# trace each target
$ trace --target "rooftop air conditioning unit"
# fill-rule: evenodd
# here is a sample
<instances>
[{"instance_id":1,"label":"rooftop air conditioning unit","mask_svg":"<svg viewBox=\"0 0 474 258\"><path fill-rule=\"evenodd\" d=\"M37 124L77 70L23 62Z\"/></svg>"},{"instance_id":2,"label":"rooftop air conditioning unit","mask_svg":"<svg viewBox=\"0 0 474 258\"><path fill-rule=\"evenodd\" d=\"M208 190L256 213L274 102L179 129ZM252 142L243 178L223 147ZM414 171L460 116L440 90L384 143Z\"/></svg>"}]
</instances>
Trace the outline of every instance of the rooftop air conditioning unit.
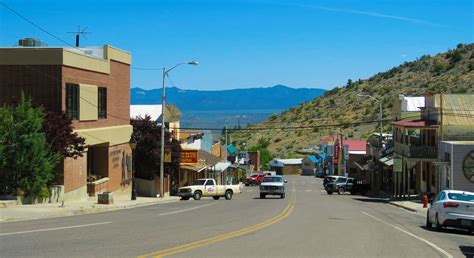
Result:
<instances>
[{"instance_id":1,"label":"rooftop air conditioning unit","mask_svg":"<svg viewBox=\"0 0 474 258\"><path fill-rule=\"evenodd\" d=\"M24 38L19 40L19 46L28 47L35 47L46 46L48 45L44 42L38 39L34 38Z\"/></svg>"}]
</instances>

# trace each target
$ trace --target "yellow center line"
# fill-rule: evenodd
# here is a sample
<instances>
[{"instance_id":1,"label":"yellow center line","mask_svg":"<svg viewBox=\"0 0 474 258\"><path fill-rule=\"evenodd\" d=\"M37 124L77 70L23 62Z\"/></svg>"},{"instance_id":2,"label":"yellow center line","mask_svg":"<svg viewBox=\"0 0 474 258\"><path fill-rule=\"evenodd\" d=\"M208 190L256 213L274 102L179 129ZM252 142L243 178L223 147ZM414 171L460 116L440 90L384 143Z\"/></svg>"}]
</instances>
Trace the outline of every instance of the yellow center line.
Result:
<instances>
[{"instance_id":1,"label":"yellow center line","mask_svg":"<svg viewBox=\"0 0 474 258\"><path fill-rule=\"evenodd\" d=\"M281 213L270 219L252 226L247 227L239 230L234 231L221 235L193 242L179 246L171 248L161 250L140 256L138 257L151 257L149 256L157 257L162 257L186 251L206 245L217 242L251 233L274 224L280 221L289 216L294 208L296 195L294 193L288 205Z\"/></svg>"}]
</instances>

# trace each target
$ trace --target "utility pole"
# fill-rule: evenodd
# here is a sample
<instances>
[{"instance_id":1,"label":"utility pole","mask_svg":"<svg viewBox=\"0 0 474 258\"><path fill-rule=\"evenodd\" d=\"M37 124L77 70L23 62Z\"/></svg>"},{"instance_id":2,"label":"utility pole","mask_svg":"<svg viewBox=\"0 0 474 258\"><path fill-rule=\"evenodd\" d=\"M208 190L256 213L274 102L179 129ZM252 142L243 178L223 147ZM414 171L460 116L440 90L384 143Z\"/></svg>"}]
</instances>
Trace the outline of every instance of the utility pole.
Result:
<instances>
[{"instance_id":1,"label":"utility pole","mask_svg":"<svg viewBox=\"0 0 474 258\"><path fill-rule=\"evenodd\" d=\"M179 63L169 69L163 68L162 83L162 120L161 131L160 162L160 198L164 198L164 164L165 160L164 158L165 152L164 154L165 130L165 120L166 122L165 115L166 96L165 93L165 79L169 72L179 66L184 64L193 65L198 65L198 61L191 61L189 62Z\"/></svg>"},{"instance_id":2,"label":"utility pole","mask_svg":"<svg viewBox=\"0 0 474 258\"><path fill-rule=\"evenodd\" d=\"M160 170L160 198L164 198L164 164L165 160L164 158L165 152L164 154L165 124L165 107L166 103L165 88L165 79L167 72L166 73L166 68L163 68L162 86L162 111L161 138L161 142L160 151L161 155Z\"/></svg>"},{"instance_id":3,"label":"utility pole","mask_svg":"<svg viewBox=\"0 0 474 258\"><path fill-rule=\"evenodd\" d=\"M225 131L225 145L227 149L228 143L228 135L227 130L228 124L227 126L227 122L226 120Z\"/></svg>"}]
</instances>

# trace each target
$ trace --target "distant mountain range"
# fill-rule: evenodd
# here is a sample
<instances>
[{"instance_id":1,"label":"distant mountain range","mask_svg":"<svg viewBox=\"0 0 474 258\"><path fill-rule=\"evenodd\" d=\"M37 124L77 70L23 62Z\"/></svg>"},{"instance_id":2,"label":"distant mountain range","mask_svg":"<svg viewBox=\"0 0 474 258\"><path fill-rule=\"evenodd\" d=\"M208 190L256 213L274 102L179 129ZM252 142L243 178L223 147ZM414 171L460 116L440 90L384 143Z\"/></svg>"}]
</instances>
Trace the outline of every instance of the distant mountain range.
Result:
<instances>
[{"instance_id":1,"label":"distant mountain range","mask_svg":"<svg viewBox=\"0 0 474 258\"><path fill-rule=\"evenodd\" d=\"M194 90L185 90L174 87L166 88L167 103L176 104L180 110L184 111L191 110L197 111L214 110L227 110L244 109L248 110L259 109L287 109L320 96L327 91L323 89L299 88L292 88L282 85L276 85L276 86L264 88L254 88L210 91ZM131 88L131 104L159 104L161 101L161 89L146 90L139 88Z\"/></svg>"}]
</instances>

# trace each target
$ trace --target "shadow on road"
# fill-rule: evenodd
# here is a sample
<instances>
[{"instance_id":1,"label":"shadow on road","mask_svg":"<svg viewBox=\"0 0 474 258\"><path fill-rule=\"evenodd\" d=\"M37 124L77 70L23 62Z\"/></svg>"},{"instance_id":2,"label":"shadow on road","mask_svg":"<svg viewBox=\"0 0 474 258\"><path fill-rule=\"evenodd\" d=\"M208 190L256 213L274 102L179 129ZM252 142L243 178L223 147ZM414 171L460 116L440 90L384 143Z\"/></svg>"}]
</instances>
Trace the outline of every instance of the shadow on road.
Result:
<instances>
[{"instance_id":1,"label":"shadow on road","mask_svg":"<svg viewBox=\"0 0 474 258\"><path fill-rule=\"evenodd\" d=\"M459 246L460 251L461 251L466 258L474 258L474 246Z\"/></svg>"},{"instance_id":2,"label":"shadow on road","mask_svg":"<svg viewBox=\"0 0 474 258\"><path fill-rule=\"evenodd\" d=\"M269 197L263 198L255 197L252 199L261 200L282 200L280 197L276 196L274 197Z\"/></svg>"},{"instance_id":3,"label":"shadow on road","mask_svg":"<svg viewBox=\"0 0 474 258\"><path fill-rule=\"evenodd\" d=\"M419 227L425 230L435 232L441 234L447 234L462 235L471 236L471 234L467 231L462 229L448 228L443 228L438 232L433 228L428 228L424 225ZM474 247L470 247L470 248L474 248Z\"/></svg>"},{"instance_id":4,"label":"shadow on road","mask_svg":"<svg viewBox=\"0 0 474 258\"><path fill-rule=\"evenodd\" d=\"M382 203L388 203L389 201L389 199L377 198L353 198L351 199L363 202Z\"/></svg>"}]
</instances>

